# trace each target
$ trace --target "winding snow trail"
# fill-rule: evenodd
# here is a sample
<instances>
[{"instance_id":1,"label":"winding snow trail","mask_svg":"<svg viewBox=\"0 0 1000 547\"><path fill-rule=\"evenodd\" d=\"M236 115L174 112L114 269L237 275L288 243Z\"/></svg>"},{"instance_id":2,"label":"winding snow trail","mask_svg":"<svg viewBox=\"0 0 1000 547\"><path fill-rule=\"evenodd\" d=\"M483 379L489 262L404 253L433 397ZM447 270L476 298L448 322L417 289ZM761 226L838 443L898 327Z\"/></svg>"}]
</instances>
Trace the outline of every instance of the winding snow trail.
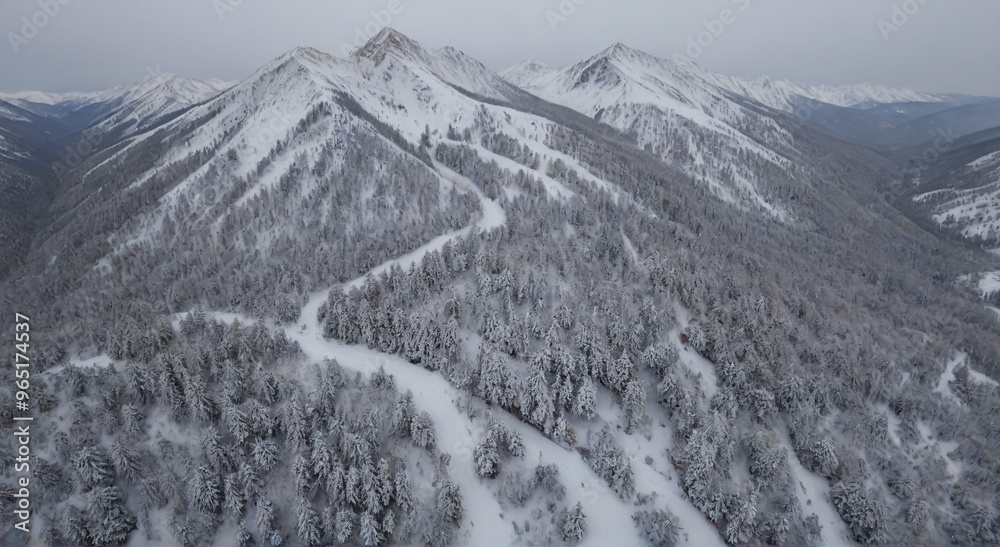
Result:
<instances>
[{"instance_id":1,"label":"winding snow trail","mask_svg":"<svg viewBox=\"0 0 1000 547\"><path fill-rule=\"evenodd\" d=\"M480 441L478 430L460 411L454 403L464 396L449 385L443 377L398 358L361 347L325 340L320 335L318 322L314 318L305 331L290 329L287 334L301 345L303 351L311 361L321 362L327 357L336 359L342 367L369 375L382 367L393 376L397 389L402 392L411 391L417 408L429 413L436 426L437 445L444 452L449 452L455 447L475 447ZM458 544L475 545L509 544L515 541L512 527L501 516L504 512L492 493L478 478L472 464L459 459L451 464L449 472L462 492L465 514Z\"/></svg>"},{"instance_id":2,"label":"winding snow trail","mask_svg":"<svg viewBox=\"0 0 1000 547\"><path fill-rule=\"evenodd\" d=\"M434 164L440 176L445 180L464 191L471 191L479 197L482 208L482 217L474 224L456 231L441 235L415 250L399 257L388 261L372 269L369 273L375 276L387 271L394 265L399 264L405 272L410 265L418 262L429 252L442 249L447 242L466 235L471 231L474 226L485 232L506 225L506 214L502 207L495 201L490 199L469 179L449 169L442 164L435 162ZM362 286L368 273L360 277L345 284L345 289L349 289ZM329 291L321 293L324 300Z\"/></svg>"},{"instance_id":3,"label":"winding snow trail","mask_svg":"<svg viewBox=\"0 0 1000 547\"><path fill-rule=\"evenodd\" d=\"M787 453L787 461L791 475L792 484L800 504L803 518L815 513L821 526L821 540L823 545L832 546L850 546L857 545L850 538L850 532L830 500L830 486L824 478L804 468L796 456L791 441L786 434L782 434L780 438Z\"/></svg>"},{"instance_id":4,"label":"winding snow trail","mask_svg":"<svg viewBox=\"0 0 1000 547\"><path fill-rule=\"evenodd\" d=\"M410 363L399 357L323 338L317 312L329 294L328 290L314 293L304 307L296 324L284 329L289 338L297 341L310 362L319 362L332 357L344 368L370 375L381 367L394 378L396 388L402 392L412 391L416 407L429 413L435 423L439 450L453 455L450 473L461 490L466 514L457 543L461 545L512 545L522 542L494 494L475 472L471 454L481 440L485 425L484 419L472 420L458 406L458 402L467 397L440 375ZM521 434L525 447L525 453L532 463L558 465L560 480L566 488L566 506L581 502L587 517L587 533L580 545L599 547L611 546L624 547L645 545L630 516L637 508L617 497L576 452L565 448L548 439L536 429L502 411L495 415ZM465 190L475 192L482 202L483 215L474 225L436 238L418 249L376 267L370 273L377 275L397 264L406 269L429 252L441 249L447 242L470 232L476 226L483 231L506 225L506 214L496 202L487 198L470 180L436 163L437 169L443 178ZM681 518L682 544L701 545L723 545L718 532L692 507L687 503L665 478L637 463L634 467L645 488L653 486L670 500L670 509ZM253 321L239 314L215 313L213 317L228 321L235 319L248 322ZM344 284L345 288L359 287L367 275Z\"/></svg>"},{"instance_id":5,"label":"winding snow trail","mask_svg":"<svg viewBox=\"0 0 1000 547\"><path fill-rule=\"evenodd\" d=\"M297 323L299 327L285 329L288 336L298 342L309 359L318 362L328 357L335 358L341 366L368 374L382 367L393 376L398 389L412 391L416 405L430 414L437 426L438 444L442 450L460 453L451 467L452 476L462 491L468 517L463 525L463 543L469 545L515 544L518 540L511 524L502 517L504 511L493 494L476 474L468 456L481 440L482 425L475 423L456 407L456 402L465 397L441 376L396 357L358 346L351 346L323 338L317 312L330 292L323 291L313 295L304 307ZM593 500L593 493L605 484L578 455L552 442L535 429L500 412L505 424L521 433L528 458L538 454L542 464L556 463L571 502L600 501L600 505L588 507L588 534L582 545L604 546L609 545L626 546L643 544L632 522L630 507L611 493ZM485 231L506 224L506 214L500 206L482 194L471 181L437 163L438 172L448 181L479 196L483 205L483 215L476 225ZM371 273L377 275L397 263L405 269L429 252L440 249L449 241L471 231L471 227L440 236L415 251L376 267ZM345 284L345 288L361 286L366 275Z\"/></svg>"},{"instance_id":6,"label":"winding snow trail","mask_svg":"<svg viewBox=\"0 0 1000 547\"><path fill-rule=\"evenodd\" d=\"M493 493L475 473L473 462L468 456L481 440L482 425L471 420L455 404L466 397L438 374L411 364L400 358L365 348L323 339L320 335L318 322L314 321L304 330L289 329L287 334L301 345L303 351L311 361L320 362L325 358L335 358L340 365L348 369L370 374L382 367L393 376L397 390L413 392L415 406L430 414L437 426L437 439L440 450L454 454L450 473L462 492L466 518L463 522L461 545L510 545L518 542L510 521L503 519L504 510L497 501ZM606 546L638 546L643 544L632 522L630 506L608 491L595 500L594 493L603 483L577 454L555 444L535 429L502 413L499 417L509 426L520 432L524 441L526 457L541 464L556 463L560 479L567 488L567 503L579 501L584 504L588 527L586 539L581 545Z\"/></svg>"},{"instance_id":7,"label":"winding snow trail","mask_svg":"<svg viewBox=\"0 0 1000 547\"><path fill-rule=\"evenodd\" d=\"M503 520L504 511L493 494L476 474L468 456L481 440L482 425L475 423L456 407L456 402L465 397L441 376L409 363L401 358L323 338L317 312L330 292L323 291L313 295L304 307L295 327L286 329L287 335L298 342L309 359L318 363L327 357L334 358L343 367L369 374L382 367L394 377L397 389L412 392L416 406L428 412L437 426L438 444L443 451L459 452L451 468L451 474L462 491L467 517L463 525L462 544L473 545L514 544L518 541L510 521ZM504 422L521 433L527 458L538 456L540 464L555 463L559 469L561 482L566 486L568 502L579 501L587 506L588 533L581 545L605 546L614 545L623 547L644 545L631 519L632 509L608 490L606 485L577 454L552 442L534 428L503 413L498 414ZM485 231L506 224L506 214L500 206L488 198L468 179L436 163L443 178L465 190L476 192L483 205L483 215L476 225ZM405 269L429 252L440 249L449 241L471 231L471 227L440 236L416 250L378 266L370 272L377 275L397 264ZM368 274L345 284L345 288L358 287ZM603 492L599 499L594 499L594 492Z\"/></svg>"}]
</instances>

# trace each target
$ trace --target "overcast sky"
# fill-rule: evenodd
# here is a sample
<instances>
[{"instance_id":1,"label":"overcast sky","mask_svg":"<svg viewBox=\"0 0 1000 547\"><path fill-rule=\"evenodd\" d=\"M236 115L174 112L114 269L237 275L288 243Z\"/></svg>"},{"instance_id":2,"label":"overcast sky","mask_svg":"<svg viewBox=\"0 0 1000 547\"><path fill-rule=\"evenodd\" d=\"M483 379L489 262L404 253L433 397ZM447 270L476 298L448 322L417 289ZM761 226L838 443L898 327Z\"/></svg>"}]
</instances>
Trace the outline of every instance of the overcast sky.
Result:
<instances>
[{"instance_id":1,"label":"overcast sky","mask_svg":"<svg viewBox=\"0 0 1000 547\"><path fill-rule=\"evenodd\" d=\"M311 0L3 0L0 4L0 27L6 39L0 46L0 90L95 90L142 79L157 69L197 78L242 79L271 59L299 44L336 54L387 23L429 47L453 45L498 71L527 57L559 66L579 61L618 41L664 58L690 49L700 64L725 74L754 77L764 75L810 83L846 84L868 82L927 91L1000 96L1000 3L995 0L502 0L355 0L351 2Z\"/></svg>"}]
</instances>

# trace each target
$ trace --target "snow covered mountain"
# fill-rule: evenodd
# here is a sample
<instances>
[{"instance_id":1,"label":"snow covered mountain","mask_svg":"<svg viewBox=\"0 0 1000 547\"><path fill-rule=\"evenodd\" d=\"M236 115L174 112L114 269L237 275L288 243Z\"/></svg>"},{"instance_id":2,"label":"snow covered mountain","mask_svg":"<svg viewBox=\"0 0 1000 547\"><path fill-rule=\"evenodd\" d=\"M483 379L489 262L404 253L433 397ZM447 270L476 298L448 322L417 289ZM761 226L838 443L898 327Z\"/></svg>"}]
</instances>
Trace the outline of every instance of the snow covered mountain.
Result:
<instances>
[{"instance_id":1,"label":"snow covered mountain","mask_svg":"<svg viewBox=\"0 0 1000 547\"><path fill-rule=\"evenodd\" d=\"M239 309L241 322L275 316L304 328L291 331L311 358L323 359L338 343L318 340L327 330L316 313L328 293L365 282L365 273L396 275L461 242L501 233L511 220L499 203L537 200L571 208L590 201L644 211L630 192L598 177L558 143L574 135L554 120L512 107L511 101L531 98L477 62L453 49L427 50L395 31L385 30L346 60L303 47L284 54L220 95L97 155L70 174L54 210L71 212L59 218L40 249L54 257L44 269L56 275L72 264L98 256L85 275L95 281L123 274L134 290L166 294L181 309L203 298L190 291L196 274L212 309ZM536 482L559 470L570 479L565 486L546 478L544 499L566 511L565 491L574 502L595 494L605 498L602 511L589 517L590 544L641 545L640 531L632 526L631 505L609 493L603 479L582 458L522 423L504 418L531 451L531 462L507 462L512 499L530 495ZM486 487L468 461L455 462L452 469L466 498L467 522L458 533L457 544L513 543L523 533L504 520L518 518L541 534L561 534L533 512L547 501L498 502L500 481ZM438 422L443 451L479 444L480 431L499 428L484 417L468 421L469 434L454 426L451 399L457 392L441 377L411 376L417 369L396 356L386 363ZM677 501L673 510L686 516L686 531L717 544L716 533L697 511L678 498L679 486L652 471L639 471L666 496ZM173 267L159 268L165 249L194 268L178 277ZM348 368L366 367L370 355L338 356ZM664 515L654 522L676 535L675 524ZM87 241L78 249L61 244L65 236ZM84 218L71 211L82 202L89 208ZM430 518L412 527L430 528Z\"/></svg>"},{"instance_id":2,"label":"snow covered mountain","mask_svg":"<svg viewBox=\"0 0 1000 547\"><path fill-rule=\"evenodd\" d=\"M509 100L521 91L511 86L498 75L462 52L447 46L439 50L429 50L397 31L388 27L375 36L363 46L352 53L350 59L360 64L361 71L370 77L375 69L387 62L395 61L408 65L413 70L425 70L446 83L467 92L491 99Z\"/></svg>"},{"instance_id":3,"label":"snow covered mountain","mask_svg":"<svg viewBox=\"0 0 1000 547\"><path fill-rule=\"evenodd\" d=\"M362 285L366 273L395 275L426 263L425 257L520 224L499 203L518 205L535 201L559 208L618 206L650 219L664 218L641 203L640 195L658 196L662 183L638 191L639 178L623 178L613 162L588 151L601 128L573 130L566 127L586 124L570 111L553 120L531 110L534 99L456 49L427 50L395 31L385 30L345 60L303 47L286 53L225 92L95 154L68 174L53 209L58 214L37 250L49 260L37 266L57 277L86 262L85 284L115 277L136 291L165 295L179 311L205 298L210 310L240 309L242 322L272 316L307 328L293 331L311 358L321 358L338 345L316 341L328 328L318 322L317 310L334 287ZM555 464L570 479L564 487L551 485L554 503L564 504L560 487L575 501L595 494L604 498L602 511L589 515L590 544L642 545L642 538L632 524L632 504L618 498L584 459L516 420L504 420L523 435L534 463L508 462L509 469L533 478L536 464ZM484 488L469 461L454 464L474 526L462 526L459 544L513 543L523 533L509 527L503 514L531 523L541 522L531 508L542 501L499 507L499 482ZM637 472L672 502L672 512L685 516L685 531L714 544L720 540L706 519L679 497L680 485L644 467ZM438 428L450 427L452 404L434 394L454 394L441 377L415 386L418 403L440 418ZM474 447L487 419L469 421L473 434L447 429L445 450L455 450L455 441ZM675 523L665 515L647 517L666 533L677 535ZM404 382L410 365L395 357L388 364ZM526 524L538 534L559 535L550 524ZM180 269L155 266L170 256L188 263ZM631 256L609 231L618 261ZM674 171L659 165L650 172L664 178ZM580 435L595 427L601 425L579 425ZM512 475L509 488L523 489ZM78 247L64 244L67 238L82 242ZM346 367L363 360L355 361L342 354ZM610 431L602 443L614 446ZM576 230L592 229L584 222Z\"/></svg>"},{"instance_id":4,"label":"snow covered mountain","mask_svg":"<svg viewBox=\"0 0 1000 547\"><path fill-rule=\"evenodd\" d=\"M106 137L122 138L130 136L181 110L206 101L234 84L217 80L202 81L186 78L168 73L158 73L141 82L123 85L107 90L93 92L60 94L36 92L23 92L4 95L0 94L0 98L38 116L60 120L66 126L68 131L86 131L90 134L100 133Z\"/></svg>"},{"instance_id":5,"label":"snow covered mountain","mask_svg":"<svg viewBox=\"0 0 1000 547\"><path fill-rule=\"evenodd\" d=\"M767 169L781 171L791 178L797 176L794 143L791 134L769 113L762 111L720 84L729 82L692 64L678 64L631 49L619 43L582 62L564 69L552 69L533 62L523 63L501 73L511 82L548 101L566 106L618 129L635 139L638 144L674 165L682 166L721 197L740 206L785 219L789 214L779 197L771 194L758 180L758 174Z\"/></svg>"},{"instance_id":6,"label":"snow covered mountain","mask_svg":"<svg viewBox=\"0 0 1000 547\"><path fill-rule=\"evenodd\" d=\"M61 124L45 117L11 103L0 100L0 158L20 163L30 163L48 160L52 156L45 145L57 134L66 129Z\"/></svg>"},{"instance_id":7,"label":"snow covered mountain","mask_svg":"<svg viewBox=\"0 0 1000 547\"><path fill-rule=\"evenodd\" d=\"M49 106L53 106L66 103L82 103L100 95L106 91L84 92L56 93L33 91L22 91L11 93L4 93L0 92L0 99L10 103L23 107L33 107L38 108L38 105Z\"/></svg>"},{"instance_id":8,"label":"snow covered mountain","mask_svg":"<svg viewBox=\"0 0 1000 547\"><path fill-rule=\"evenodd\" d=\"M996 321L957 287L935 282L961 255L903 218L874 190L896 173L883 157L799 122L779 105L793 86L781 84L756 99L723 77L616 45L581 63L559 71L528 62L500 76L454 48L430 49L388 28L343 59L305 47L286 52L230 88L166 76L113 92L34 107L75 129L115 133L66 169L14 275L0 284L0 297L45 325L31 378L39 391L35 423L51 433L37 439L41 538L53 544L148 542L210 544L222 538L276 545L367 543L491 545L941 544L986 542L995 528L997 425L999 343ZM827 96L847 103L875 91L861 89Z\"/></svg>"},{"instance_id":9,"label":"snow covered mountain","mask_svg":"<svg viewBox=\"0 0 1000 547\"><path fill-rule=\"evenodd\" d=\"M235 83L212 79L204 81L191 79L164 72L158 72L140 82L121 85L111 89L89 92L51 93L47 92L26 91L13 93L0 93L0 98L27 110L61 106L71 109L101 103L132 102L159 98L163 102L171 101L181 105L188 106L207 100Z\"/></svg>"},{"instance_id":10,"label":"snow covered mountain","mask_svg":"<svg viewBox=\"0 0 1000 547\"><path fill-rule=\"evenodd\" d=\"M429 51L394 30L385 30L345 60L312 49L298 48L272 61L243 82L152 131L138 135L108 157L96 161L82 175L83 180L95 180L148 145L148 139L161 135L184 135L183 143L160 148L159 159L131 184L137 189L179 164L193 162L188 175L172 182L172 189L134 234L121 239L135 242L146 229L160 225L172 202L190 202L211 186L215 195L223 195L241 180L250 185L240 203L263 191L271 191L292 173L319 167L339 169L359 134L380 139L407 152L425 174L445 181L450 176L431 162L437 143L460 144L508 172L522 171L539 180L550 195L567 199L577 193L548 172L556 162L584 178L589 168L551 145L558 126L549 119L504 105L527 95L471 58L451 48ZM613 184L597 182L615 193ZM232 175L219 181L220 171Z\"/></svg>"},{"instance_id":11,"label":"snow covered mountain","mask_svg":"<svg viewBox=\"0 0 1000 547\"><path fill-rule=\"evenodd\" d=\"M10 159L25 159L30 153L19 136L15 134L15 124L20 125L31 121L29 113L9 103L0 101L0 156Z\"/></svg>"},{"instance_id":12,"label":"snow covered mountain","mask_svg":"<svg viewBox=\"0 0 1000 547\"><path fill-rule=\"evenodd\" d=\"M21 263L35 229L44 224L53 189L53 177L49 166L55 157L50 145L55 136L66 130L60 123L0 100L0 253L7 257L0 266L0 280L16 265Z\"/></svg>"},{"instance_id":13,"label":"snow covered mountain","mask_svg":"<svg viewBox=\"0 0 1000 547\"><path fill-rule=\"evenodd\" d=\"M658 63L664 71L673 73L694 72L699 79L721 88L738 94L775 109L790 112L801 106L804 99L843 107L862 108L879 104L908 103L936 103L948 100L947 96L923 93L903 88L894 88L873 84L839 85L808 85L788 80L777 80L766 77L752 78L739 78L712 72L692 62L657 59ZM533 60L526 60L503 71L503 75L514 83L528 89L536 89L558 70Z\"/></svg>"},{"instance_id":14,"label":"snow covered mountain","mask_svg":"<svg viewBox=\"0 0 1000 547\"><path fill-rule=\"evenodd\" d=\"M929 218L937 227L974 245L990 249L1000 247L1000 138L996 129L976 134L957 140L933 163L924 162L920 167L910 172L910 177L895 190L906 200L913 200L906 205L924 218Z\"/></svg>"},{"instance_id":15,"label":"snow covered mountain","mask_svg":"<svg viewBox=\"0 0 1000 547\"><path fill-rule=\"evenodd\" d=\"M176 112L211 99L234 84L216 80L202 81L190 79L167 73L161 73L138 84L116 88L81 100L74 101L74 107L81 108L98 104L114 105L95 126L98 131L116 131L128 136L154 125L157 120L167 117Z\"/></svg>"},{"instance_id":16,"label":"snow covered mountain","mask_svg":"<svg viewBox=\"0 0 1000 547\"><path fill-rule=\"evenodd\" d=\"M868 84L847 86L805 85L785 80L737 78L715 73L690 61L661 59L618 44L584 61L562 69L527 60L501 72L508 81L550 102L563 105L616 128L670 164L681 167L718 196L744 209L755 210L782 220L792 219L787 200L791 194L769 186L775 175L792 180L808 180L811 175L802 166L817 158L792 136L795 125L807 122L822 130L884 153L900 161L922 152L946 127L957 137L994 126L997 102L989 99L928 94Z\"/></svg>"},{"instance_id":17,"label":"snow covered mountain","mask_svg":"<svg viewBox=\"0 0 1000 547\"><path fill-rule=\"evenodd\" d=\"M945 96L922 93L906 89L867 84L837 86L833 85L806 85L786 80L773 80L766 77L747 79L720 76L718 81L728 89L741 94L773 108L790 112L803 105L803 99L811 100L842 107L863 108L881 104L906 103L936 103L948 100Z\"/></svg>"}]
</instances>

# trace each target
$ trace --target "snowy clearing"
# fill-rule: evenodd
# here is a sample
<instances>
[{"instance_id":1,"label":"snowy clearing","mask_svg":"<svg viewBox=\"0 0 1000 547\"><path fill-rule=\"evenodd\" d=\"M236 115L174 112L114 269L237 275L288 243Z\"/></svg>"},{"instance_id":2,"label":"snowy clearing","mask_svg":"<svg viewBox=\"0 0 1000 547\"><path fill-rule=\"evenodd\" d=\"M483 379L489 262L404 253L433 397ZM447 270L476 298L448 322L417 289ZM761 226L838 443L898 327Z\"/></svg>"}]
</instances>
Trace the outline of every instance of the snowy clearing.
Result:
<instances>
[{"instance_id":1,"label":"snowy clearing","mask_svg":"<svg viewBox=\"0 0 1000 547\"><path fill-rule=\"evenodd\" d=\"M849 540L850 534L845 524L830 501L829 497L830 487L825 479L805 469L798 460L790 441L785 434L780 437L788 454L787 459L793 482L799 486L796 490L803 515L816 514L822 527L821 533L824 545L831 546L848 546L856 544Z\"/></svg>"},{"instance_id":2,"label":"snowy clearing","mask_svg":"<svg viewBox=\"0 0 1000 547\"><path fill-rule=\"evenodd\" d=\"M955 358L948 362L944 371L939 378L938 385L934 388L933 392L942 394L945 398L953 401L957 404L962 405L962 401L951 391L949 383L957 379L954 372L957 366L965 362L967 355L963 353L959 353Z\"/></svg>"},{"instance_id":3,"label":"snowy clearing","mask_svg":"<svg viewBox=\"0 0 1000 547\"><path fill-rule=\"evenodd\" d=\"M979 289L984 296L997 291L1000 291L1000 271L990 272L984 273L979 283Z\"/></svg>"}]
</instances>

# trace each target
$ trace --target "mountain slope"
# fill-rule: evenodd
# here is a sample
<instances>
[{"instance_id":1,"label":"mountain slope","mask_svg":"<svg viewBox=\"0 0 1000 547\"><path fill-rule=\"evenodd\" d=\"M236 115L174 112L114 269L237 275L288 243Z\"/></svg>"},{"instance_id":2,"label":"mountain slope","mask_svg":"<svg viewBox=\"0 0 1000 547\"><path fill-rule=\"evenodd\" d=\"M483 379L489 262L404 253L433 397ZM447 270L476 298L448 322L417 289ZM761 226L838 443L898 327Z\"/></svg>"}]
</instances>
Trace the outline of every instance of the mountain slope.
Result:
<instances>
[{"instance_id":1,"label":"mountain slope","mask_svg":"<svg viewBox=\"0 0 1000 547\"><path fill-rule=\"evenodd\" d=\"M44 117L4 101L0 101L0 254L6 257L0 266L0 280L4 278L26 259L35 232L43 227L48 217L48 208L54 196L56 178L49 167L56 157L51 145L55 136L68 130L61 122Z\"/></svg>"},{"instance_id":2,"label":"mountain slope","mask_svg":"<svg viewBox=\"0 0 1000 547\"><path fill-rule=\"evenodd\" d=\"M211 99L233 84L219 81L201 81L189 79L166 73L161 73L138 84L114 89L81 102L77 102L75 108L82 108L99 104L114 105L92 126L99 131L128 136L155 125L158 120L165 118L176 112Z\"/></svg>"},{"instance_id":3,"label":"mountain slope","mask_svg":"<svg viewBox=\"0 0 1000 547\"><path fill-rule=\"evenodd\" d=\"M140 82L122 85L111 89L91 92L56 93L36 92L0 93L0 98L23 109L51 117L65 115L89 106L100 105L126 106L144 101L161 104L174 103L179 107L190 106L204 101L233 85L233 82L224 82L216 79L205 81L195 80L164 72L157 72Z\"/></svg>"},{"instance_id":4,"label":"mountain slope","mask_svg":"<svg viewBox=\"0 0 1000 547\"><path fill-rule=\"evenodd\" d=\"M738 94L775 109L790 112L807 100L848 108L869 108L883 104L906 103L929 103L950 102L951 96L923 93L906 89L870 84L842 85L808 85L788 80L777 80L766 77L752 78L738 78L711 72L693 62L659 59L660 64L675 73L687 71L696 72L701 79L718 87ZM505 70L501 74L512 82L530 89L560 70L532 60L526 60Z\"/></svg>"},{"instance_id":5,"label":"mountain slope","mask_svg":"<svg viewBox=\"0 0 1000 547\"><path fill-rule=\"evenodd\" d=\"M906 89L900 89L870 84L836 86L830 85L806 85L786 80L774 80L764 77L752 79L744 79L720 76L715 79L721 86L776 109L791 112L803 104L803 100L814 101L847 108L868 108L882 104L905 103L936 103L948 101L947 96L922 93Z\"/></svg>"},{"instance_id":6,"label":"mountain slope","mask_svg":"<svg viewBox=\"0 0 1000 547\"><path fill-rule=\"evenodd\" d=\"M706 78L706 72L692 64L679 65L617 44L591 58L565 69L555 70L530 62L509 69L502 74L509 80L544 99L571 108L620 130L636 140L638 144L674 165L682 166L721 197L742 207L760 211L780 219L790 218L788 208L759 178L759 173L769 170L781 171L791 178L799 174L793 159L797 156L790 134L775 120L774 113L763 112Z\"/></svg>"},{"instance_id":7,"label":"mountain slope","mask_svg":"<svg viewBox=\"0 0 1000 547\"><path fill-rule=\"evenodd\" d=\"M990 418L1000 402L1000 325L970 290L947 281L983 265L915 226L886 203L875 184L897 174L886 159L711 82L711 77L616 46L579 65L543 76L566 107L524 91L454 49L431 50L387 29L344 60L307 48L292 50L213 98L156 118L66 171L48 224L0 291L3 301L46 327L32 332L35 423L49 434L37 439L41 538L54 544L146 542L207 544L231 538L260 543L538 544L970 544L990 542L1000 484L996 467L1000 423ZM0 398L13 401L11 386L0 386Z\"/></svg>"},{"instance_id":8,"label":"mountain slope","mask_svg":"<svg viewBox=\"0 0 1000 547\"><path fill-rule=\"evenodd\" d=\"M899 194L903 209L922 220L931 220L931 225L972 245L987 248L1000 247L1000 131L993 129L963 137L952 142L939 158L915 172L894 190Z\"/></svg>"},{"instance_id":9,"label":"mountain slope","mask_svg":"<svg viewBox=\"0 0 1000 547\"><path fill-rule=\"evenodd\" d=\"M996 119L996 99L950 95L937 95L867 84L841 86L807 85L764 77L755 79L732 77L709 71L690 61L659 59L619 44L573 67L557 69L529 60L505 70L502 74L513 83L556 103L563 104L591 116L601 112L603 120L626 132L631 132L638 116L622 119L606 119L601 109L610 104L651 107L656 110L644 112L641 117L646 120L662 117L661 111L676 113L678 117L651 124L654 129L637 132L639 144L655 144L674 124L691 122L724 136L729 141L741 138L732 134L734 129L784 157L795 158L791 144L757 120L749 123L731 115L741 108L723 104L734 102L744 108L760 105L791 115L831 133L891 155L903 161L921 152L943 131L956 138L1000 124ZM600 85L581 85L580 76L594 77L602 78ZM744 147L753 152L743 141L735 144L721 142L717 147ZM717 161L726 163L727 157L718 157ZM774 118L773 114L764 113L764 118Z\"/></svg>"},{"instance_id":10,"label":"mountain slope","mask_svg":"<svg viewBox=\"0 0 1000 547\"><path fill-rule=\"evenodd\" d=\"M160 133L184 133L184 146L171 146L162 151L160 158L132 182L130 188L138 189L177 164L193 162L191 174L173 182L169 193L161 198L157 214L147 219L137 233L159 224L168 205L203 193L210 183L216 196L225 194L232 187L209 181L221 172L246 180L249 188L240 191L240 205L265 190L272 191L290 169L338 168L358 131L380 138L422 164L429 174L438 178L423 144L466 133L480 153L497 157L495 161L512 164L543 179L551 193L573 194L541 171L545 163L560 159L583 170L576 161L545 145L551 134L550 120L495 103L525 95L475 61L454 50L427 51L392 30L382 33L348 59L338 59L311 49L296 49L284 55L212 101L196 107L153 131L139 136L112 153L96 158L80 172L83 182L99 182L99 176L149 144L147 140ZM137 241L138 235L130 235L122 241ZM93 188L84 184L73 191Z\"/></svg>"},{"instance_id":11,"label":"mountain slope","mask_svg":"<svg viewBox=\"0 0 1000 547\"><path fill-rule=\"evenodd\" d=\"M66 170L67 156L75 157L81 155L80 147L87 151L81 154L85 156L95 153L95 149L110 146L154 126L178 112L214 97L233 84L216 80L200 81L165 73L159 73L139 83L128 84L97 92L63 94L26 92L0 96L25 112L59 125L59 131L50 131L49 142L44 143L46 148L58 150L68 146L70 150L60 150L63 156L61 170ZM80 146L83 140L88 142L86 146Z\"/></svg>"},{"instance_id":12,"label":"mountain slope","mask_svg":"<svg viewBox=\"0 0 1000 547\"><path fill-rule=\"evenodd\" d=\"M48 145L54 136L66 130L66 127L57 120L53 120L7 102L0 101L0 156L10 161L22 163L29 162L44 163L53 157Z\"/></svg>"}]
</instances>

